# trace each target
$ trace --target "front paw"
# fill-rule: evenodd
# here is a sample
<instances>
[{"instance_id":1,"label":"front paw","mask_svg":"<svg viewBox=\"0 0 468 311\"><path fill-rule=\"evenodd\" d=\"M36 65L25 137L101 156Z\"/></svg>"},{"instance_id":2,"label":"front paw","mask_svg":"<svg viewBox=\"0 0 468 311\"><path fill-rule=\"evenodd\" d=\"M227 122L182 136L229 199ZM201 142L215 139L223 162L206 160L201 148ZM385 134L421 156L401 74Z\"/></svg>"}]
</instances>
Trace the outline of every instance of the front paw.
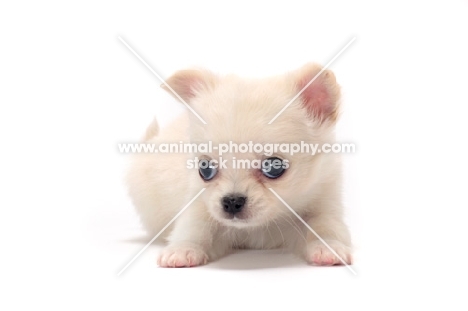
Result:
<instances>
[{"instance_id":1,"label":"front paw","mask_svg":"<svg viewBox=\"0 0 468 311\"><path fill-rule=\"evenodd\" d=\"M162 267L192 267L206 264L208 261L208 257L206 253L199 247L194 245L182 245L178 246L174 245L170 245L165 248L161 253L157 261L158 265Z\"/></svg>"},{"instance_id":2,"label":"front paw","mask_svg":"<svg viewBox=\"0 0 468 311\"><path fill-rule=\"evenodd\" d=\"M341 265L345 263L349 265L352 264L351 248L337 241L325 241L334 251L338 256L337 256L326 246L320 241L315 241L308 243L306 251L306 259L309 264L316 265L326 266L337 265Z\"/></svg>"}]
</instances>

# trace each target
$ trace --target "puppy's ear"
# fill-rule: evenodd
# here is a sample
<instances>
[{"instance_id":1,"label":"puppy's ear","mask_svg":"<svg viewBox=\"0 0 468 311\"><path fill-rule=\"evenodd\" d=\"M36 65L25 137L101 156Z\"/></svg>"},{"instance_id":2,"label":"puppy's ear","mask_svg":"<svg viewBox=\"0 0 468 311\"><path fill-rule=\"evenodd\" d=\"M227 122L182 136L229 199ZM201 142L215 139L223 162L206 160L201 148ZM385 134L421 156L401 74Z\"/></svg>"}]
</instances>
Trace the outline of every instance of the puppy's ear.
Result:
<instances>
[{"instance_id":1,"label":"puppy's ear","mask_svg":"<svg viewBox=\"0 0 468 311\"><path fill-rule=\"evenodd\" d=\"M320 65L314 64L308 64L299 69L296 82L297 92L304 90L300 96L303 105L311 117L321 123L325 121L335 122L338 116L340 93L340 88L336 81L335 77L332 71L328 70L321 72L322 68ZM310 81L315 78L315 80L309 84Z\"/></svg>"},{"instance_id":2,"label":"puppy's ear","mask_svg":"<svg viewBox=\"0 0 468 311\"><path fill-rule=\"evenodd\" d=\"M212 73L206 70L197 70L182 70L177 72L167 79L161 86L165 90L173 96L180 101L181 97L187 104L201 91L205 89L209 89L214 87L216 83L217 77ZM176 96L174 92L177 94Z\"/></svg>"}]
</instances>

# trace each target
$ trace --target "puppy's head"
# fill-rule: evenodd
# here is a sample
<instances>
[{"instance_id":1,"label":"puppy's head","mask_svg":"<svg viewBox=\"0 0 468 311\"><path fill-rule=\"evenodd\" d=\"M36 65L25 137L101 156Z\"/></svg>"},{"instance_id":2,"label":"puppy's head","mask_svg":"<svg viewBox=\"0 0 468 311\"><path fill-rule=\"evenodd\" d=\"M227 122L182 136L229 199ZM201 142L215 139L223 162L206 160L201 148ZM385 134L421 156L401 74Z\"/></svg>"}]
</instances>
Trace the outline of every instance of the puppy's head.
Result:
<instances>
[{"instance_id":1,"label":"puppy's head","mask_svg":"<svg viewBox=\"0 0 468 311\"><path fill-rule=\"evenodd\" d=\"M194 114L190 113L189 135L191 143L204 143L211 141L213 147L222 146L230 146L220 157L219 150L214 149L210 152L200 152L195 155L199 161L200 168L191 172L197 182L198 189L207 188L202 197L211 216L225 225L238 227L263 226L290 213L284 205L269 188L274 190L285 202L298 212L303 211L312 201L317 187L332 174L333 169L321 154L312 156L305 153L292 154L288 150L279 147L305 143L314 144L329 143L333 141L333 130L337 118L340 93L333 73L314 64L309 64L297 70L284 75L264 79L248 80L233 76L219 76L204 70L194 70L178 71L165 82L207 123L205 124Z\"/></svg>"}]
</instances>

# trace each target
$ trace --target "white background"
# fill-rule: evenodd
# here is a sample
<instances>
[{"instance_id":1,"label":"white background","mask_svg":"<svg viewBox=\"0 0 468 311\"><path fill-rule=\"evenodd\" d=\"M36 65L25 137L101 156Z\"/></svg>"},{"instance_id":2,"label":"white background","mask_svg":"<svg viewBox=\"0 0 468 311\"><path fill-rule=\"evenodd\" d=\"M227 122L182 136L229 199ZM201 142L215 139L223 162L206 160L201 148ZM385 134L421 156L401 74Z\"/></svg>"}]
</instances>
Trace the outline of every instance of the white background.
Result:
<instances>
[{"instance_id":1,"label":"white background","mask_svg":"<svg viewBox=\"0 0 468 311\"><path fill-rule=\"evenodd\" d=\"M467 128L468 6L466 1L389 2L385 4L344 1L288 1L280 4L243 2L221 3L169 1L154 2L82 1L74 3L13 2L0 4L0 209L0 275L1 295L0 306L6 310L46 307L51 310L85 309L94 310L118 310L202 308L206 310L252 310L275 309L314 310L369 308L416 310L428 305L437 309L466 310L466 249ZM147 242L121 180L129 157L117 153L117 143L137 140L155 115L162 125L185 109L159 87L160 82L117 40L120 35L163 77L188 66L205 66L217 72L259 77L295 69L308 61L326 63L354 36L356 40L331 67L343 89L343 114L338 132L342 140L357 143L357 154L345 155L347 216L356 246L356 277L343 267L316 268L280 251L243 251L204 267L191 269L161 269L154 262L161 245L153 245L118 278L117 273Z\"/></svg>"}]
</instances>

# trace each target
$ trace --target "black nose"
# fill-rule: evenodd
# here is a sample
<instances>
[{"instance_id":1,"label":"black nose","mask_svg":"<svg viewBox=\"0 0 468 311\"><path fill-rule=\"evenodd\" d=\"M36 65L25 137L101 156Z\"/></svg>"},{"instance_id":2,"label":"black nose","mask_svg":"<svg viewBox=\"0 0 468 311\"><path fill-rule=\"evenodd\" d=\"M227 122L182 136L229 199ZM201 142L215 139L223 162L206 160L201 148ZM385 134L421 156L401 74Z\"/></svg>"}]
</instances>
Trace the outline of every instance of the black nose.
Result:
<instances>
[{"instance_id":1,"label":"black nose","mask_svg":"<svg viewBox=\"0 0 468 311\"><path fill-rule=\"evenodd\" d=\"M243 208L247 199L246 197L239 195L228 195L223 197L221 201L224 211L231 214L235 214L241 211Z\"/></svg>"}]
</instances>

